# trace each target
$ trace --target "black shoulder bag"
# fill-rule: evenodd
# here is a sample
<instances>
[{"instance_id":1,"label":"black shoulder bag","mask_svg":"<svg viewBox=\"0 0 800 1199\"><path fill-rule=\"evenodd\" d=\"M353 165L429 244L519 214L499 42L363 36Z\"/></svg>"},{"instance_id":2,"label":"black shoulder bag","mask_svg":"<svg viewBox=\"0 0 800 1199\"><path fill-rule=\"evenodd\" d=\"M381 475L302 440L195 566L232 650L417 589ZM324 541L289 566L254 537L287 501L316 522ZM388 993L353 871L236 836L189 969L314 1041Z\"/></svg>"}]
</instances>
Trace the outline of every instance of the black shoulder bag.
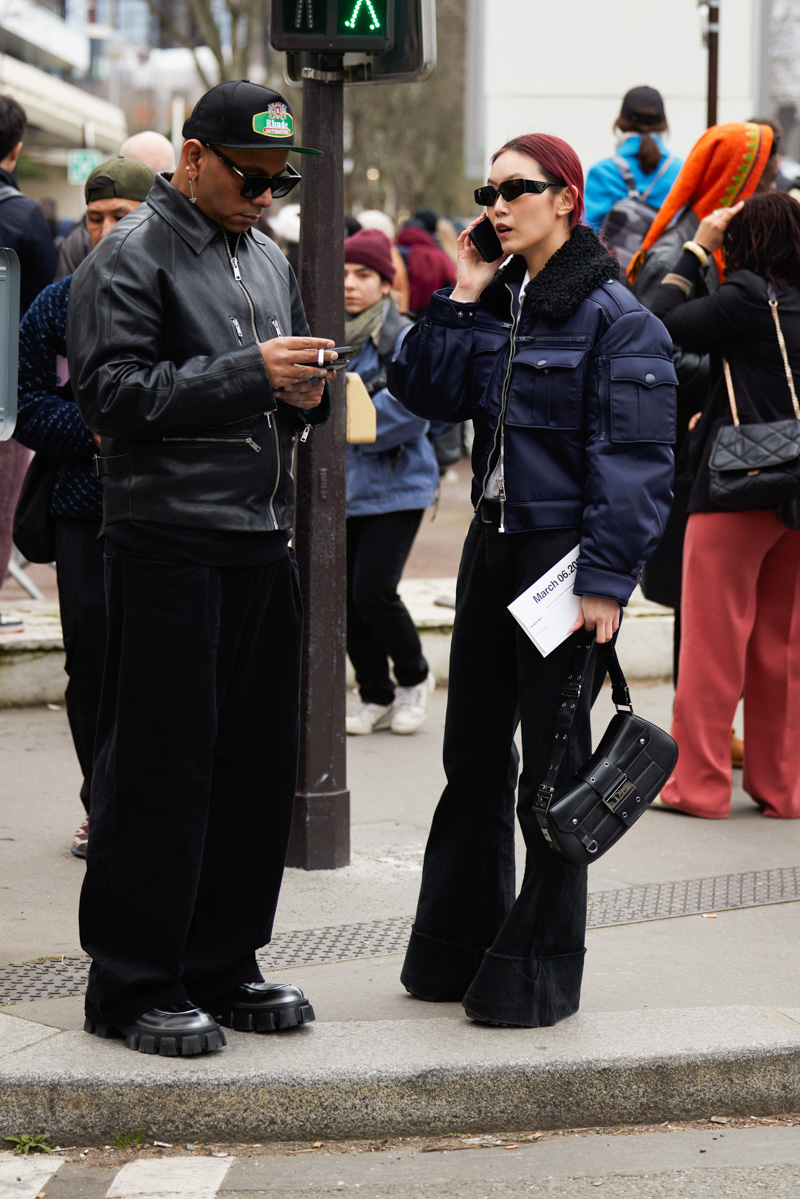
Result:
<instances>
[{"instance_id":1,"label":"black shoulder bag","mask_svg":"<svg viewBox=\"0 0 800 1199\"><path fill-rule=\"evenodd\" d=\"M740 425L739 417L729 362L722 360L733 424L719 429L713 444L709 460L709 498L715 505L730 510L748 510L771 507L800 497L800 408L778 313L778 302L774 287L769 285L769 303L783 360L784 370L795 415L794 419Z\"/></svg>"},{"instance_id":2,"label":"black shoulder bag","mask_svg":"<svg viewBox=\"0 0 800 1199\"><path fill-rule=\"evenodd\" d=\"M30 563L52 563L55 558L55 518L51 515L50 507L59 467L59 460L36 453L29 464L23 481L14 516L13 527L13 540L19 551Z\"/></svg>"},{"instance_id":3,"label":"black shoulder bag","mask_svg":"<svg viewBox=\"0 0 800 1199\"><path fill-rule=\"evenodd\" d=\"M577 646L571 669L564 684L553 750L547 774L537 792L534 807L539 826L551 849L575 865L587 865L599 858L620 839L653 801L673 771L679 755L675 741L659 727L634 714L629 690L613 645L595 646L598 653L603 653L612 684L612 699L617 710L595 752L566 784L555 787L584 678L596 642L590 640Z\"/></svg>"}]
</instances>

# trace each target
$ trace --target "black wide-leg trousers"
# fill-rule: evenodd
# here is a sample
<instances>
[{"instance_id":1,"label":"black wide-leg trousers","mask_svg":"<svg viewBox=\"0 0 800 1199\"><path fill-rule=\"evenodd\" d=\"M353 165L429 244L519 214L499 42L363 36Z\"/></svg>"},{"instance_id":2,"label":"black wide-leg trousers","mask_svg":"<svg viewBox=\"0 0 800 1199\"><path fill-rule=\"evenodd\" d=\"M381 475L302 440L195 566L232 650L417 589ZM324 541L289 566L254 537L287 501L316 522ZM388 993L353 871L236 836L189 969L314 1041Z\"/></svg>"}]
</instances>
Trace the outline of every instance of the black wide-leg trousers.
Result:
<instances>
[{"instance_id":1,"label":"black wide-leg trousers","mask_svg":"<svg viewBox=\"0 0 800 1199\"><path fill-rule=\"evenodd\" d=\"M83 775L80 797L87 813L89 809L96 727L106 647L106 615L104 589L103 546L98 522L58 518L55 525L56 561L61 623L66 654L65 669L69 679L65 694L66 708L75 750Z\"/></svg>"},{"instance_id":2,"label":"black wide-leg trousers","mask_svg":"<svg viewBox=\"0 0 800 1199\"><path fill-rule=\"evenodd\" d=\"M587 870L567 863L549 848L536 822L532 802L549 765L564 679L573 655L577 634L544 658L509 613L506 606L578 543L577 528L506 534L476 517L468 532L459 573L451 657L443 757L447 783L436 810L426 850L417 913L401 977L404 985L419 998L436 1001L462 1001L469 1014L500 1023L533 1027L553 1024L578 1010L583 967L587 900ZM593 653L559 778L563 782L591 753L590 709L604 676ZM517 812L526 846L526 865L521 890L515 899L514 810L518 757L513 740L519 724L522 736L522 771L519 783Z\"/></svg>"},{"instance_id":3,"label":"black wide-leg trousers","mask_svg":"<svg viewBox=\"0 0 800 1199\"><path fill-rule=\"evenodd\" d=\"M270 940L289 836L297 773L302 612L294 558L254 568L223 568L144 558L109 544L105 563L108 610L108 645L98 724L86 876L80 904L81 942L92 960L86 999L87 1016L106 1024L127 1023L152 1007L188 1000L201 1005L241 983L261 979L254 952Z\"/></svg>"}]
</instances>

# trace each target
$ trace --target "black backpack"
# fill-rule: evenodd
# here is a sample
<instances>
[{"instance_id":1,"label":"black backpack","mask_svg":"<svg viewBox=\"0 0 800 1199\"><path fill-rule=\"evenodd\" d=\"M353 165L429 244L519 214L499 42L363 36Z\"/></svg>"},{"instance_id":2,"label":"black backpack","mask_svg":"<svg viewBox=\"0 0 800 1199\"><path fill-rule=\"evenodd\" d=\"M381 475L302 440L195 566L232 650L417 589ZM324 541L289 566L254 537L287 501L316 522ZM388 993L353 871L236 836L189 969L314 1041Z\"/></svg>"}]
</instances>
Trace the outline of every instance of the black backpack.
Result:
<instances>
[{"instance_id":1,"label":"black backpack","mask_svg":"<svg viewBox=\"0 0 800 1199\"><path fill-rule=\"evenodd\" d=\"M619 156L612 159L627 187L627 195L612 206L602 225L601 236L618 259L623 275L634 256L638 252L658 210L647 201L656 185L675 161L675 156L670 156L655 174L648 188L642 194L638 190L632 172L626 160Z\"/></svg>"}]
</instances>

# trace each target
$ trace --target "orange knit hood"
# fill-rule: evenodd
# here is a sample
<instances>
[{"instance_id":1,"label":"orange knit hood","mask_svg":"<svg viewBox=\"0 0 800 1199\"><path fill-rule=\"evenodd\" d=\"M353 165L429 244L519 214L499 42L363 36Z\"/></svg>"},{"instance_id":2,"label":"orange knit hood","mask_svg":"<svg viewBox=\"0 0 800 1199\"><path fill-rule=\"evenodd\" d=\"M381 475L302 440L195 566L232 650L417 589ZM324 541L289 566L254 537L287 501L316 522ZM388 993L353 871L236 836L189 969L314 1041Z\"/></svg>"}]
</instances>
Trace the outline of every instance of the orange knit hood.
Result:
<instances>
[{"instance_id":1,"label":"orange knit hood","mask_svg":"<svg viewBox=\"0 0 800 1199\"><path fill-rule=\"evenodd\" d=\"M710 127L700 138L692 149L668 195L643 241L641 249L631 262L628 271L629 281L634 283L647 251L661 236L677 214L689 206L700 220L719 208L730 207L752 195L761 178L772 148L774 134L770 126L741 122L732 122ZM721 281L726 276L722 250L713 252Z\"/></svg>"}]
</instances>

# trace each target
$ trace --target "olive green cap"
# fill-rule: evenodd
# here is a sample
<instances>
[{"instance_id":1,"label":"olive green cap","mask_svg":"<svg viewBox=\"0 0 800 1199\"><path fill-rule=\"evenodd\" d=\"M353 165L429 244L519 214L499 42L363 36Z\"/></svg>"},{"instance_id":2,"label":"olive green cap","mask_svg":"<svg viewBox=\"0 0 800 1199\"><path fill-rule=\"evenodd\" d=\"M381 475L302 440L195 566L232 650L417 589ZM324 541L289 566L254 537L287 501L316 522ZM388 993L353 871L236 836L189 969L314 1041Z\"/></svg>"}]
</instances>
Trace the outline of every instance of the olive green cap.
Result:
<instances>
[{"instance_id":1,"label":"olive green cap","mask_svg":"<svg viewBox=\"0 0 800 1199\"><path fill-rule=\"evenodd\" d=\"M85 199L87 204L100 200L119 198L140 202L145 200L155 180L155 173L147 166L136 160L117 156L102 163L91 172L85 182Z\"/></svg>"}]
</instances>

